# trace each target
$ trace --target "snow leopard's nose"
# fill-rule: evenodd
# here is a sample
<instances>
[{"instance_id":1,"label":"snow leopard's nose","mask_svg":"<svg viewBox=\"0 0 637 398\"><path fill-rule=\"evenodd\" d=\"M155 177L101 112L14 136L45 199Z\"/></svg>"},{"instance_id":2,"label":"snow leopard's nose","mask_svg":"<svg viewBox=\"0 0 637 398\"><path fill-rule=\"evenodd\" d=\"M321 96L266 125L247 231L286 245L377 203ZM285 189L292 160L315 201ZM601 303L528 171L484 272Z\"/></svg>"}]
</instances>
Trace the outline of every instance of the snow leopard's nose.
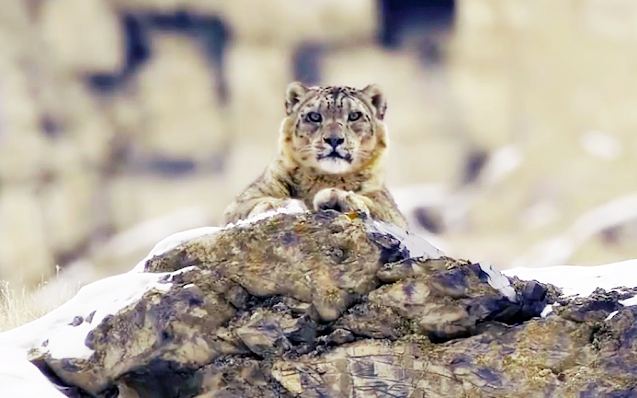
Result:
<instances>
[{"instance_id":1,"label":"snow leopard's nose","mask_svg":"<svg viewBox=\"0 0 637 398\"><path fill-rule=\"evenodd\" d=\"M324 137L324 141L330 145L333 149L335 149L344 142L344 138L337 136L330 136L325 138Z\"/></svg>"},{"instance_id":2,"label":"snow leopard's nose","mask_svg":"<svg viewBox=\"0 0 637 398\"><path fill-rule=\"evenodd\" d=\"M327 126L326 130L326 134L324 138L324 142L328 144L334 149L336 149L338 145L342 144L344 141L344 137L342 131L342 125L337 122L332 122Z\"/></svg>"}]
</instances>

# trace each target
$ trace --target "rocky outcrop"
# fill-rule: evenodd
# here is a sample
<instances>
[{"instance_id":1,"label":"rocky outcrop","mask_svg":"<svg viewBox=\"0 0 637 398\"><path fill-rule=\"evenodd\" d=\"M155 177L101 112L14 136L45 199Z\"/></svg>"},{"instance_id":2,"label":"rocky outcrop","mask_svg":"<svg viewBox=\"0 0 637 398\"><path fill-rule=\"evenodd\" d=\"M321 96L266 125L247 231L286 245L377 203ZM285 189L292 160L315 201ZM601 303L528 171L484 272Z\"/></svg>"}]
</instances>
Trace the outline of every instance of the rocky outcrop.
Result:
<instances>
[{"instance_id":1,"label":"rocky outcrop","mask_svg":"<svg viewBox=\"0 0 637 398\"><path fill-rule=\"evenodd\" d=\"M588 298L565 299L554 286L504 276L486 264L450 259L426 242L393 226L376 222L354 213L327 212L277 215L223 229L215 228L192 231L160 245L131 272L84 287L75 299L32 324L0 334L0 347L9 345L29 351L29 359L69 396L169 398L196 397L305 397L598 396L611 393L630 394L637 383L632 336L637 332L636 307L625 307L619 302L635 294L630 290L614 292L597 291ZM548 303L560 303L547 318L538 317Z\"/></svg>"}]
</instances>

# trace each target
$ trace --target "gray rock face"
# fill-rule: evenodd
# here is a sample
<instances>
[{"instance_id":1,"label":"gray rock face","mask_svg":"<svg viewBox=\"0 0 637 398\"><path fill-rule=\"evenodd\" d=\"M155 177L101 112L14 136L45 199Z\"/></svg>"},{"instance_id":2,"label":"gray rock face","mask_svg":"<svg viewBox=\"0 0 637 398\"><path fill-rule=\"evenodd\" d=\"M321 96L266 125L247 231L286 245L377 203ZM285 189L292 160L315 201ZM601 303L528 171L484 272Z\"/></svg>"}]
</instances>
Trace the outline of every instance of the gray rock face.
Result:
<instances>
[{"instance_id":1,"label":"gray rock face","mask_svg":"<svg viewBox=\"0 0 637 398\"><path fill-rule=\"evenodd\" d=\"M144 273L157 273L157 284L120 309L88 328L82 345L83 355L63 355L47 350L46 343L32 353L32 360L52 375L58 384L68 387L69 395L118 396L126 398L255 397L356 397L599 396L613 392L629 396L637 385L635 309L618 304L627 294L597 292L588 299L563 299L549 318L537 318L547 304L557 301L559 293L555 288L532 281L511 280L485 265L451 259L418 238L352 214L326 212L276 216L196 238L147 260ZM70 316L70 327L80 327L90 320Z\"/></svg>"}]
</instances>

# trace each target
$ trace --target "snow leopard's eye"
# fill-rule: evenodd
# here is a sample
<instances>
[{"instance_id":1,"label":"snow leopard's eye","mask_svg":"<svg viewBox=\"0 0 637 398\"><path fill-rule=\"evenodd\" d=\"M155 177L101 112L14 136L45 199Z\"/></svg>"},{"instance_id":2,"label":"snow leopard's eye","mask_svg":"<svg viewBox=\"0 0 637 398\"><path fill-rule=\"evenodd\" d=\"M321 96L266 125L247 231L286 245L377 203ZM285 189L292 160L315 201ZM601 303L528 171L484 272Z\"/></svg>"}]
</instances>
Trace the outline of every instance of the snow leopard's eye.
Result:
<instances>
[{"instance_id":1,"label":"snow leopard's eye","mask_svg":"<svg viewBox=\"0 0 637 398\"><path fill-rule=\"evenodd\" d=\"M314 123L319 123L322 121L322 117L320 113L316 112L309 112L306 117L307 120Z\"/></svg>"},{"instance_id":2,"label":"snow leopard's eye","mask_svg":"<svg viewBox=\"0 0 637 398\"><path fill-rule=\"evenodd\" d=\"M362 117L362 113L357 111L355 112L350 112L348 116L348 121L353 122L358 120Z\"/></svg>"}]
</instances>

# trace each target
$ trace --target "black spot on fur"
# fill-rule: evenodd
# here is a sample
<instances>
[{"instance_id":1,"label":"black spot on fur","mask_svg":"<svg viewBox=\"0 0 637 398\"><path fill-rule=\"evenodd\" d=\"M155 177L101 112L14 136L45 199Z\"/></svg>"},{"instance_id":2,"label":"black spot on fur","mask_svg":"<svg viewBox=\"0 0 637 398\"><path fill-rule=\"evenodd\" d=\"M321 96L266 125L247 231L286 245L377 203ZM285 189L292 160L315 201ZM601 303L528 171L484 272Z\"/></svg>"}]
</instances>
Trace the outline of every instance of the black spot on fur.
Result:
<instances>
[{"instance_id":1,"label":"black spot on fur","mask_svg":"<svg viewBox=\"0 0 637 398\"><path fill-rule=\"evenodd\" d=\"M284 185L288 194L290 198L299 198L299 194L298 190L296 186L293 182L289 181L284 181Z\"/></svg>"}]
</instances>

